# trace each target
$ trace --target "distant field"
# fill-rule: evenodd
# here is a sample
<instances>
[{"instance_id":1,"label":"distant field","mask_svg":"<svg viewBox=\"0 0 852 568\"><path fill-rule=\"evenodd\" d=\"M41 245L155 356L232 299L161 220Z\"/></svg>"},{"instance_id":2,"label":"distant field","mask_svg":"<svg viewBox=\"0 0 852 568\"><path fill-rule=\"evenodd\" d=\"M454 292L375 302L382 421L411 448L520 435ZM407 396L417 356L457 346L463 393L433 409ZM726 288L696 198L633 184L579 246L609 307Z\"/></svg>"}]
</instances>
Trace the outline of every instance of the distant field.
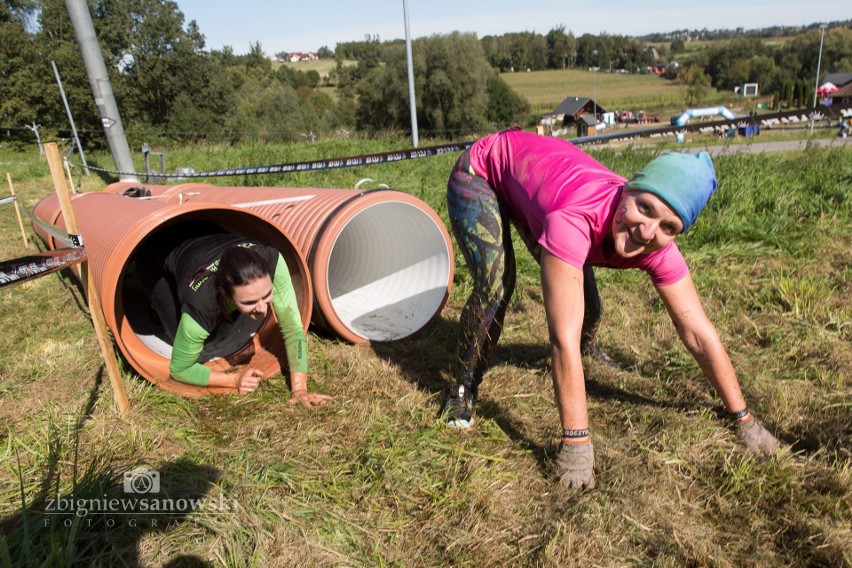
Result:
<instances>
[{"instance_id":1,"label":"distant field","mask_svg":"<svg viewBox=\"0 0 852 568\"><path fill-rule=\"evenodd\" d=\"M278 65L282 65L305 72L311 70L315 70L319 73L321 77L326 77L330 71L336 68L336 60L332 59L321 59L314 61L307 61L295 63L291 63L275 64ZM356 65L358 61L352 60L345 60L343 66Z\"/></svg>"},{"instance_id":2,"label":"distant field","mask_svg":"<svg viewBox=\"0 0 852 568\"><path fill-rule=\"evenodd\" d=\"M604 72L592 72L585 70L547 70L543 71L504 73L500 75L515 91L530 102L533 114L539 114L551 111L568 96L595 98L601 107L608 111L621 110L644 111L664 117L687 108L685 88L672 81L653 75L620 74ZM756 104L757 99L745 99L730 93L720 93L710 88L702 105L725 105L733 109Z\"/></svg>"},{"instance_id":3,"label":"distant field","mask_svg":"<svg viewBox=\"0 0 852 568\"><path fill-rule=\"evenodd\" d=\"M637 105L642 106L660 105L680 107L683 103L684 93L681 87L658 76L591 72L584 70L549 70L528 72L502 73L501 77L517 92L529 101L534 112L545 112L553 109L568 96L596 98L602 107L637 109Z\"/></svg>"}]
</instances>

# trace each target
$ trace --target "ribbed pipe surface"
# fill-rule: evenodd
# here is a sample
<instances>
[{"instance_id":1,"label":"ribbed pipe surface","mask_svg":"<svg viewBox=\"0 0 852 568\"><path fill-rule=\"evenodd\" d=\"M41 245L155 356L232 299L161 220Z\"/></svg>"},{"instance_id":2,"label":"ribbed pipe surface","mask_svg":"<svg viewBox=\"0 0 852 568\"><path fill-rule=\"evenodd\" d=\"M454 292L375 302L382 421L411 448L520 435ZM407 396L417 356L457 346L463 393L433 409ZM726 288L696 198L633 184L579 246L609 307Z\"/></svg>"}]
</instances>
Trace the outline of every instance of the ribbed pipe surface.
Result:
<instances>
[{"instance_id":1,"label":"ribbed pipe surface","mask_svg":"<svg viewBox=\"0 0 852 568\"><path fill-rule=\"evenodd\" d=\"M108 193L81 193L72 197L72 204L83 239L94 283L100 294L105 318L123 355L140 375L162 388L187 396L232 392L233 389L198 387L176 381L169 376L170 345L158 337L148 306L151 288L146 288L145 271L154 269L154 263L161 262L165 254L184 239L196 236L199 230L237 233L251 239L271 245L280 251L288 264L305 330L310 322L313 301L311 284L306 261L298 248L284 232L255 213L225 205L202 203L173 204L128 198ZM277 375L286 367L286 356L282 338L274 317L270 314L254 337L247 337L244 345L231 355L205 364L211 368L227 371L233 367L249 364L262 370L265 377ZM45 222L63 227L65 223L57 197L51 194L37 204L33 215ZM58 248L53 238L34 223L34 230L50 248Z\"/></svg>"},{"instance_id":2,"label":"ribbed pipe surface","mask_svg":"<svg viewBox=\"0 0 852 568\"><path fill-rule=\"evenodd\" d=\"M269 220L289 235L307 259L312 279L315 302L314 322L350 342L397 340L415 333L440 312L447 299L453 278L454 262L451 240L443 222L425 202L403 192L390 190L367 191L311 188L227 187L188 183L176 186L148 185L120 182L106 188L106 192L121 193L132 187L146 187L158 201L188 204L204 202L227 204L254 212Z\"/></svg>"}]
</instances>

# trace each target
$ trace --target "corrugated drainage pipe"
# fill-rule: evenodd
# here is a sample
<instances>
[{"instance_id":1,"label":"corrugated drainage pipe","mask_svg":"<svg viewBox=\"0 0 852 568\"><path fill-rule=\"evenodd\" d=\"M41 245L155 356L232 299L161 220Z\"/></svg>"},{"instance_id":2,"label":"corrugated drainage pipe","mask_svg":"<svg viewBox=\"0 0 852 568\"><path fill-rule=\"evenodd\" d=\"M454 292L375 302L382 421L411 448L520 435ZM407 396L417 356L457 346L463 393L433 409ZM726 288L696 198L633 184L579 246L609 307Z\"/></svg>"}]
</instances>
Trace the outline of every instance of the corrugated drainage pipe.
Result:
<instances>
[{"instance_id":1,"label":"corrugated drainage pipe","mask_svg":"<svg viewBox=\"0 0 852 568\"><path fill-rule=\"evenodd\" d=\"M232 389L199 387L176 381L168 376L171 348L149 307L151 279L168 252L187 238L207 233L235 233L273 246L281 252L288 264L305 330L310 322L313 301L311 283L305 258L286 233L253 212L225 205L198 203L175 205L98 192L74 195L72 201L95 283L100 294L105 318L123 355L139 374L161 388L186 396L233 392ZM212 368L222 370L245 364L259 367L266 377L277 375L286 367L286 356L282 339L274 315L269 315L255 334L240 338L232 354L207 363ZM35 208L35 216L47 223L65 227L57 196L52 195L41 200ZM58 248L54 238L34 224L35 231L50 248Z\"/></svg>"},{"instance_id":2,"label":"corrugated drainage pipe","mask_svg":"<svg viewBox=\"0 0 852 568\"><path fill-rule=\"evenodd\" d=\"M314 323L351 342L398 340L410 335L422 328L442 310L453 282L454 260L452 244L444 223L427 203L403 192L392 190L367 191L311 188L243 187L220 187L207 184L187 183L175 186L149 185L120 182L106 188L106 192L121 193L133 187L144 187L161 200L176 203L224 203L262 215L291 236L308 261L315 295Z\"/></svg>"}]
</instances>

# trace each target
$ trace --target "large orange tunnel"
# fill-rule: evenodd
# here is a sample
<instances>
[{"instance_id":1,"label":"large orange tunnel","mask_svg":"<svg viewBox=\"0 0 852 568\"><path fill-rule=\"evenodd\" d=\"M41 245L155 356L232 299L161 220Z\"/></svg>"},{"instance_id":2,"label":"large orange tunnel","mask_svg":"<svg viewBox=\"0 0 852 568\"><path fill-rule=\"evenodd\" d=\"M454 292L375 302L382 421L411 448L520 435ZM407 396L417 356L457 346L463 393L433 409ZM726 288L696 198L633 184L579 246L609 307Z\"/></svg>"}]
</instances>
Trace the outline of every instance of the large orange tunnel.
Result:
<instances>
[{"instance_id":1,"label":"large orange tunnel","mask_svg":"<svg viewBox=\"0 0 852 568\"><path fill-rule=\"evenodd\" d=\"M311 282L304 256L286 233L254 212L225 205L190 203L176 205L136 199L105 193L82 193L71 198L95 285L99 291L106 321L121 352L138 373L161 388L187 396L232 392L229 388L199 387L176 381L169 376L171 344L164 340L149 309L150 284L145 278L168 252L185 239L203 233L233 233L274 246L282 253L288 265L305 330L310 322L313 300ZM244 332L236 337L232 354L207 363L211 367L223 371L246 363L261 369L265 377L278 375L287 366L283 341L272 311L257 330ZM47 223L64 227L65 223L57 197L53 194L37 203L34 215ZM34 229L50 248L58 248L53 238L35 223Z\"/></svg>"},{"instance_id":2,"label":"large orange tunnel","mask_svg":"<svg viewBox=\"0 0 852 568\"><path fill-rule=\"evenodd\" d=\"M144 187L160 202L185 205L203 203L225 204L259 215L290 235L308 262L314 296L313 322L350 342L399 340L418 331L440 312L448 297L454 274L454 260L452 244L444 223L427 203L403 192L392 190L369 191L309 188L250 187L220 187L195 182L172 186L120 182L106 187L108 193L121 194L133 187Z\"/></svg>"},{"instance_id":3,"label":"large orange tunnel","mask_svg":"<svg viewBox=\"0 0 852 568\"><path fill-rule=\"evenodd\" d=\"M200 387L178 382L169 377L170 343L164 339L149 308L150 284L145 277L168 253L186 239L206 233L235 233L273 246L281 251L290 269L305 329L312 318L314 323L351 342L398 340L417 332L440 312L448 297L455 270L452 245L443 222L427 204L403 192L318 189L219 187L203 184L159 186L120 181L104 191L74 195L72 201L95 283L100 293L107 322L123 355L139 374L160 387L189 397L232 390ZM223 370L249 363L270 377L286 369L286 357L280 332L271 314L255 333L240 338L231 355L204 364ZM57 196L48 196L35 207L35 216L48 224L65 227ZM155 198L143 199L122 196L128 188L147 187ZM36 224L33 228L50 248L58 248L53 238Z\"/></svg>"}]
</instances>

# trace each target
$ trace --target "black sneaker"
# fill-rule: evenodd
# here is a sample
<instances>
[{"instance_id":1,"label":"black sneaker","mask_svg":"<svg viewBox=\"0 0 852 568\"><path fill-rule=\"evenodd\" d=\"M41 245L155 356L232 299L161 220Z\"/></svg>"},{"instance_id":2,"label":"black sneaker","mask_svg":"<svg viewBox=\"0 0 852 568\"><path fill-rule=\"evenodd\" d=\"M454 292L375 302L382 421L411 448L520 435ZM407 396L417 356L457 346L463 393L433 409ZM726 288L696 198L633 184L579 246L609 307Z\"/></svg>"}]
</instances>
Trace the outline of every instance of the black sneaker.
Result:
<instances>
[{"instance_id":1,"label":"black sneaker","mask_svg":"<svg viewBox=\"0 0 852 568\"><path fill-rule=\"evenodd\" d=\"M461 429L467 429L472 427L473 423L474 407L476 402L475 397L465 386L457 384L451 387L442 412L442 417L450 427Z\"/></svg>"},{"instance_id":2,"label":"black sneaker","mask_svg":"<svg viewBox=\"0 0 852 568\"><path fill-rule=\"evenodd\" d=\"M581 354L584 356L588 356L613 369L620 369L620 365L599 347L597 343L593 343L589 345L581 345Z\"/></svg>"}]
</instances>

